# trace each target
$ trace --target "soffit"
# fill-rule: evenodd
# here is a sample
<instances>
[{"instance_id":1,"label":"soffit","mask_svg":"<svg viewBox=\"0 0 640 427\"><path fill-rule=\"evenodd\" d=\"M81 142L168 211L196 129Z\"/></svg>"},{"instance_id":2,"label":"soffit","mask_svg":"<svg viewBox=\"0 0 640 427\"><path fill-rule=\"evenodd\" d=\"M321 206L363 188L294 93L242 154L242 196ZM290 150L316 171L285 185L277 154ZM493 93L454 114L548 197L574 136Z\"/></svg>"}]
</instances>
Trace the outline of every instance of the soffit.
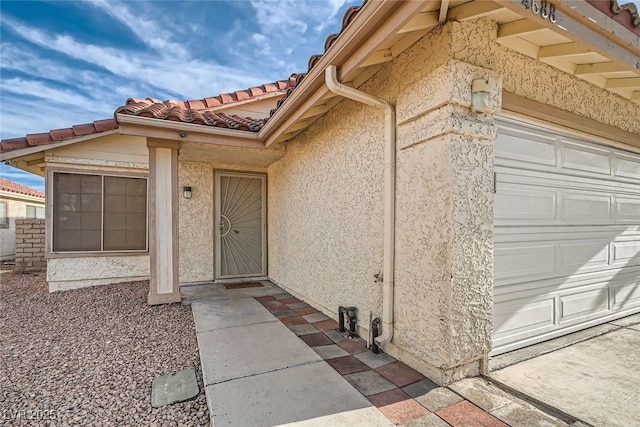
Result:
<instances>
[{"instance_id":1,"label":"soffit","mask_svg":"<svg viewBox=\"0 0 640 427\"><path fill-rule=\"evenodd\" d=\"M365 3L354 20L354 25L344 28L334 45L338 45L342 38L360 38L361 43L341 58L340 46L330 46L322 57L314 58L314 66L288 97L282 101L260 133L267 146L291 139L308 127L342 99L329 92L324 83L323 70L330 64L338 65L339 80L352 87L358 87L378 71L386 63L391 61L441 23L444 16L448 20L464 21L487 17L499 24L498 43L640 104L640 70L633 65L640 49L640 42L634 34L605 15L597 16L600 12L586 2L582 8L572 9L570 1L557 1L558 20L555 24L524 8L521 0L488 1L452 0L448 1L397 2L396 7L377 13L378 22L385 22L384 28L379 26L356 36L352 34L367 24L365 15L370 8L382 8L378 2ZM633 41L622 48L622 42L609 41L616 30L623 33ZM303 100L289 100L302 92L306 92ZM592 28L584 25L585 16L594 22ZM268 122L279 121L277 125Z\"/></svg>"}]
</instances>

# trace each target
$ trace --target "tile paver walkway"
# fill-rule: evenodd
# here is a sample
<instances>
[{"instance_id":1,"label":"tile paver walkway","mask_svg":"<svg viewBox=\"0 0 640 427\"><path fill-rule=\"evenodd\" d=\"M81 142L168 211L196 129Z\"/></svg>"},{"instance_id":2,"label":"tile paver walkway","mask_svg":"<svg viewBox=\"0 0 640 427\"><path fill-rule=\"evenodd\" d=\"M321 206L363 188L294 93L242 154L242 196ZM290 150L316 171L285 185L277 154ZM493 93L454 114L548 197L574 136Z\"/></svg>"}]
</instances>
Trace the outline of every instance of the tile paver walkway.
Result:
<instances>
[{"instance_id":1,"label":"tile paver walkway","mask_svg":"<svg viewBox=\"0 0 640 427\"><path fill-rule=\"evenodd\" d=\"M321 313L309 314L297 313L295 307L299 307L302 301L284 294L274 296L275 300L289 307L294 314L278 319L304 342L316 350L320 357L374 405L395 425L430 426L465 426L472 422L494 422L490 426L504 425L501 421L472 404L451 390L437 385L405 364L384 353L375 354L368 350L365 341L359 338L352 339L348 338L348 333L337 333L338 323ZM434 411L453 408L442 413L451 419L449 425ZM454 405L465 402L471 406L465 406L466 412ZM345 352L342 356L336 354L336 348ZM270 300L263 300L266 309ZM484 415L480 418L478 411ZM316 321L323 318L328 320Z\"/></svg>"},{"instance_id":2,"label":"tile paver walkway","mask_svg":"<svg viewBox=\"0 0 640 427\"><path fill-rule=\"evenodd\" d=\"M393 425L435 427L454 426L503 426L507 425L449 388L439 386L405 364L386 354L373 354L361 338L349 339L346 333L337 332L337 322L265 280L265 287L222 291L220 285L205 285L188 287L186 302L192 304L203 370L208 404L214 425L263 426L281 425L320 426L389 426ZM517 407L519 417L526 416L528 408L520 402ZM509 405L501 412L513 420L514 412ZM555 422L548 425L565 425Z\"/></svg>"}]
</instances>

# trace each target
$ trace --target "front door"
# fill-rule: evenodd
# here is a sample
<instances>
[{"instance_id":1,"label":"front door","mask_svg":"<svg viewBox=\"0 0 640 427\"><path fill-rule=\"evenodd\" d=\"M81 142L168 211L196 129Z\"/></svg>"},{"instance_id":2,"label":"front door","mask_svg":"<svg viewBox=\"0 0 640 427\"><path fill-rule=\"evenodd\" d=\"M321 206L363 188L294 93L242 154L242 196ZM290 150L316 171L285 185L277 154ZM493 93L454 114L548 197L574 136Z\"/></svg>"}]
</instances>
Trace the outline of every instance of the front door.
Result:
<instances>
[{"instance_id":1,"label":"front door","mask_svg":"<svg viewBox=\"0 0 640 427\"><path fill-rule=\"evenodd\" d=\"M266 275L266 229L266 179L265 175L219 172L215 174L216 208L216 278L234 278L239 277L262 276Z\"/></svg>"}]
</instances>

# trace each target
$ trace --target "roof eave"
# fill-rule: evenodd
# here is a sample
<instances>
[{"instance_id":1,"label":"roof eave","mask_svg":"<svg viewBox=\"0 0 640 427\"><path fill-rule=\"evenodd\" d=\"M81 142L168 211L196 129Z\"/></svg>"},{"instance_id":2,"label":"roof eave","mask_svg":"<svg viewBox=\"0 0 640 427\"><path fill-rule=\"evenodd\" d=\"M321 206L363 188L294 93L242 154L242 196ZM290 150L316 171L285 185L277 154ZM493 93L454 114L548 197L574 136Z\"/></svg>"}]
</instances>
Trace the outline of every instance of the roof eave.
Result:
<instances>
[{"instance_id":1,"label":"roof eave","mask_svg":"<svg viewBox=\"0 0 640 427\"><path fill-rule=\"evenodd\" d=\"M181 141L197 142L209 144L232 146L247 148L262 149L266 148L256 132L223 128L187 123L121 114L117 114L116 118L119 124L119 134Z\"/></svg>"},{"instance_id":2,"label":"roof eave","mask_svg":"<svg viewBox=\"0 0 640 427\"><path fill-rule=\"evenodd\" d=\"M32 154L66 146L69 145L87 141L97 138L118 133L118 129L114 129L105 131L68 139L62 140L58 142L39 145L26 148L13 150L4 152L0 152L0 161L10 160L15 159Z\"/></svg>"},{"instance_id":3,"label":"roof eave","mask_svg":"<svg viewBox=\"0 0 640 427\"><path fill-rule=\"evenodd\" d=\"M577 2L570 0L558 0L556 6L561 13L558 16L557 22L553 23L547 19L532 13L527 13L522 16L569 38L581 41L589 45L595 52L600 53L611 59L628 64L630 68L640 72L640 38L624 26L603 14L597 9L586 2ZM495 0L495 2L519 14L527 11L523 9L521 0Z\"/></svg>"},{"instance_id":4,"label":"roof eave","mask_svg":"<svg viewBox=\"0 0 640 427\"><path fill-rule=\"evenodd\" d=\"M37 196L9 191L4 190L0 190L0 197L10 199L32 201L41 203L45 203L45 198Z\"/></svg>"},{"instance_id":5,"label":"roof eave","mask_svg":"<svg viewBox=\"0 0 640 427\"><path fill-rule=\"evenodd\" d=\"M381 40L380 37L369 37L372 33L383 34L392 32L406 23L417 12L422 9L429 0L407 2L368 2L330 48L323 55L318 62L308 73L290 96L260 130L259 135L267 147L274 143L284 131L302 117L304 113L329 92L324 85L324 71L328 65L338 65L339 77L342 81L358 67L376 48ZM343 67L349 61L349 67ZM392 14L394 19L388 19ZM357 60L348 61L350 58Z\"/></svg>"}]
</instances>

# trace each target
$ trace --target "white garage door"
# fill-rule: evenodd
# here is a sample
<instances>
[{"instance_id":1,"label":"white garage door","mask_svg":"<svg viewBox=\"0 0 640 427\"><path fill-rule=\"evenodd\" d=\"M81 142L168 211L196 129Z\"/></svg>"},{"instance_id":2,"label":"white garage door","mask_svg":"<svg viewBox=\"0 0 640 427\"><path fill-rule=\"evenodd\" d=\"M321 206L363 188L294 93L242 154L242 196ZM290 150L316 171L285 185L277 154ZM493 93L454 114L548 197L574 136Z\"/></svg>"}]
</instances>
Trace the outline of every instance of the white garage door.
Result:
<instances>
[{"instance_id":1,"label":"white garage door","mask_svg":"<svg viewBox=\"0 0 640 427\"><path fill-rule=\"evenodd\" d=\"M498 121L499 131L495 147L496 182L494 236L495 240L494 325L493 354L498 354L631 314L640 311L640 155L540 127L505 118Z\"/></svg>"}]
</instances>

